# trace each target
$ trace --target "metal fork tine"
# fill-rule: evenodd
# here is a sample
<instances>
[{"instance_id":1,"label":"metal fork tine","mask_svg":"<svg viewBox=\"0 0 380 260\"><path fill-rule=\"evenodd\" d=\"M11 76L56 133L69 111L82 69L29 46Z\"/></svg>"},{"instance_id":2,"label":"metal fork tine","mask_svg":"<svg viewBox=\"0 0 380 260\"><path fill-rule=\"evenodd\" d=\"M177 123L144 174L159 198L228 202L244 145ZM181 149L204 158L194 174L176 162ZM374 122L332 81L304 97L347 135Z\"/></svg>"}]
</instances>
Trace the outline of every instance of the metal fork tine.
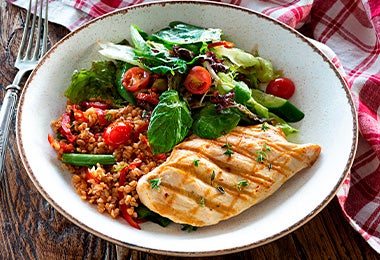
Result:
<instances>
[{"instance_id":1,"label":"metal fork tine","mask_svg":"<svg viewBox=\"0 0 380 260\"><path fill-rule=\"evenodd\" d=\"M29 38L27 49L25 53L24 59L30 59L31 57L31 53L33 45L34 37L35 27L36 23L37 9L38 4L36 3L34 6L34 14L32 20L32 21ZM29 1L32 2L32 0Z\"/></svg>"},{"instance_id":2,"label":"metal fork tine","mask_svg":"<svg viewBox=\"0 0 380 260\"><path fill-rule=\"evenodd\" d=\"M44 30L43 34L42 51L41 56L45 54L47 50L48 26L48 0L46 0L45 9L45 13Z\"/></svg>"},{"instance_id":3,"label":"metal fork tine","mask_svg":"<svg viewBox=\"0 0 380 260\"><path fill-rule=\"evenodd\" d=\"M22 59L23 51L25 47L26 41L27 43L28 30L26 29L24 29L21 42L20 45L18 53L16 60L18 60ZM27 11L27 15L26 15L24 28L29 28L30 24L31 11L32 7L32 0L30 0L29 3Z\"/></svg>"},{"instance_id":4,"label":"metal fork tine","mask_svg":"<svg viewBox=\"0 0 380 260\"><path fill-rule=\"evenodd\" d=\"M41 39L42 27L42 23L43 5L43 1L41 0L40 2L38 20L38 25L37 23L38 29L36 37L37 38L36 45L34 50L33 59L36 60L39 58L41 42L40 37ZM37 7L38 3L38 0L37 0L36 5Z\"/></svg>"}]
</instances>

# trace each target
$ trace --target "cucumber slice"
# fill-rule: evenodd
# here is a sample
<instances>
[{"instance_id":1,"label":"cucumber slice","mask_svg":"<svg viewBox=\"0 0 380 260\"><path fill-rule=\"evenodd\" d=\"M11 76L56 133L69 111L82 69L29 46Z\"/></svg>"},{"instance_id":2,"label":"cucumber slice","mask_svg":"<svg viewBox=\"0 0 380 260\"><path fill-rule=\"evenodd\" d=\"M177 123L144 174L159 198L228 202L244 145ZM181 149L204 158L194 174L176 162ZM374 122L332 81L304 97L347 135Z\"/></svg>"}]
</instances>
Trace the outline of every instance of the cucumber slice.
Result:
<instances>
[{"instance_id":1,"label":"cucumber slice","mask_svg":"<svg viewBox=\"0 0 380 260\"><path fill-rule=\"evenodd\" d=\"M271 112L283 119L287 122L298 122L304 118L304 113L289 101L285 99L272 95L256 89L252 89L252 97L260 104L266 107Z\"/></svg>"}]
</instances>

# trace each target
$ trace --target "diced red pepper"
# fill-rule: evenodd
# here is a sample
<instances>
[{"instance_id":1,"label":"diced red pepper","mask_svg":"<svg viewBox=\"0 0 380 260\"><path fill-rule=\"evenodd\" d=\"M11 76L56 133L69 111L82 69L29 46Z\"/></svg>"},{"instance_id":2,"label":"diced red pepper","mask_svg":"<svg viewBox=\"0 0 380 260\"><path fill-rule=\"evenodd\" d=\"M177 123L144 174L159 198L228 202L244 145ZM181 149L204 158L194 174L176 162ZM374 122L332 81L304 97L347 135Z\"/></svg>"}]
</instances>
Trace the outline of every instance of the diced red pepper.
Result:
<instances>
[{"instance_id":1,"label":"diced red pepper","mask_svg":"<svg viewBox=\"0 0 380 260\"><path fill-rule=\"evenodd\" d=\"M208 48L210 49L217 46L222 46L226 48L232 48L234 47L234 43L233 42L223 41L219 41L217 42L216 42L208 44Z\"/></svg>"},{"instance_id":2,"label":"diced red pepper","mask_svg":"<svg viewBox=\"0 0 380 260\"><path fill-rule=\"evenodd\" d=\"M133 227L137 229L141 229L141 228L137 222L139 222L131 216L127 211L127 207L125 204L121 204L119 208L120 208L122 217ZM125 184L126 176L129 170L134 168L140 166L142 162L140 161L136 161L131 163L120 171L119 184L121 186L123 186ZM124 194L123 193L119 191L118 193L120 201L122 198L123 200Z\"/></svg>"},{"instance_id":3,"label":"diced red pepper","mask_svg":"<svg viewBox=\"0 0 380 260\"><path fill-rule=\"evenodd\" d=\"M88 118L85 115L83 111L78 108L78 106L74 105L72 108L74 115L75 121L77 121L79 123L88 122Z\"/></svg>"},{"instance_id":4,"label":"diced red pepper","mask_svg":"<svg viewBox=\"0 0 380 260\"><path fill-rule=\"evenodd\" d=\"M94 108L98 108L103 110L111 108L111 105L108 103L100 101L85 101L84 103L83 101L81 105L84 110L88 110L87 109L92 107Z\"/></svg>"},{"instance_id":5,"label":"diced red pepper","mask_svg":"<svg viewBox=\"0 0 380 260\"><path fill-rule=\"evenodd\" d=\"M99 141L99 139L102 135L103 134L95 133L94 136L95 140L98 141Z\"/></svg>"},{"instance_id":6,"label":"diced red pepper","mask_svg":"<svg viewBox=\"0 0 380 260\"><path fill-rule=\"evenodd\" d=\"M61 126L60 130L60 134L66 138L70 143L72 143L74 142L76 138L72 133L70 127L71 127L71 123L70 114L68 113L64 113L62 116Z\"/></svg>"},{"instance_id":7,"label":"diced red pepper","mask_svg":"<svg viewBox=\"0 0 380 260\"><path fill-rule=\"evenodd\" d=\"M151 150L150 146L149 141L145 135L142 135L141 139L142 138L141 142L142 141L146 146L147 144L147 148L146 149L151 153L152 153Z\"/></svg>"},{"instance_id":8,"label":"diced red pepper","mask_svg":"<svg viewBox=\"0 0 380 260\"><path fill-rule=\"evenodd\" d=\"M65 153L72 152L74 151L74 146L70 143L71 144L64 143L66 142L56 140L54 137L49 134L48 135L48 140L51 146L57 151L61 150Z\"/></svg>"},{"instance_id":9,"label":"diced red pepper","mask_svg":"<svg viewBox=\"0 0 380 260\"><path fill-rule=\"evenodd\" d=\"M100 183L101 179L100 180L99 176L96 176L92 173L91 169L87 168L85 170L86 175L85 176L86 181L90 180L94 180L96 183Z\"/></svg>"},{"instance_id":10,"label":"diced red pepper","mask_svg":"<svg viewBox=\"0 0 380 260\"><path fill-rule=\"evenodd\" d=\"M161 160L165 160L166 159L166 155L163 153L161 154L159 154L155 156L156 159Z\"/></svg>"}]
</instances>

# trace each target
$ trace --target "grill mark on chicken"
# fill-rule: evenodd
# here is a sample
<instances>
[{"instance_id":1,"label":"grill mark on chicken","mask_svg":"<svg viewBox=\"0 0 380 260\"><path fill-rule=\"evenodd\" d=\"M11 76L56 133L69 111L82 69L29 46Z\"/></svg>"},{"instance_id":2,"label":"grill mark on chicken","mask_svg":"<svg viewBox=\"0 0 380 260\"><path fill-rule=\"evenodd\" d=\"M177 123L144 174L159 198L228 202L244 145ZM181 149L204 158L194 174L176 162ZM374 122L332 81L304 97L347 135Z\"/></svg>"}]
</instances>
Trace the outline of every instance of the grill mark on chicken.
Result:
<instances>
[{"instance_id":1,"label":"grill mark on chicken","mask_svg":"<svg viewBox=\"0 0 380 260\"><path fill-rule=\"evenodd\" d=\"M224 194L219 193L215 188L209 185L205 184L206 186L203 196L201 196L192 191L181 188L182 185L186 185L187 180L183 177L183 182L178 186L174 186L167 182L163 182L160 186L165 189L165 193L172 195L167 196L165 205L171 205L175 199L179 196L183 196L189 199L193 200L194 204L199 206L187 210L192 211L186 214L195 213L203 208L200 202L202 198L207 198L204 202L207 207L211 210L214 210L219 213L223 216L227 216L234 213L233 207L238 199L244 200L248 200L248 195L242 193L235 196L227 192ZM230 204L226 206L217 199L221 196L229 196ZM200 183L197 183L197 179L191 179L190 183L193 182L193 185L200 185ZM189 182L187 185L191 185Z\"/></svg>"},{"instance_id":2,"label":"grill mark on chicken","mask_svg":"<svg viewBox=\"0 0 380 260\"><path fill-rule=\"evenodd\" d=\"M209 169L213 169L214 171L223 172L227 174L231 174L239 176L243 179L246 178L253 182L269 187L273 181L272 179L266 176L256 173L260 170L257 164L243 165L248 167L241 166L240 168L232 163L231 164L232 159L221 153L220 157L216 157L210 156L206 150L202 149L196 149L192 147L181 147L177 150L184 150L188 152L192 152L193 153L186 156L189 157L194 156L194 160L197 158L201 159L198 164L202 163L202 159L207 161L209 165L212 164L212 167L208 166ZM188 170L192 171L194 174L198 172L200 173L196 176L201 179L205 178L204 181L207 182L207 178L200 172L196 171L200 166L194 168L193 161L189 161L184 157L176 159L175 165L178 167L189 168ZM239 155L244 157L243 161L250 161L251 159L247 156L241 154ZM221 145L217 145L214 149L220 149ZM235 152L233 156L238 156L238 152ZM210 146L205 148L209 150L212 148ZM250 173L245 175L244 172ZM170 165L170 163L167 164Z\"/></svg>"}]
</instances>

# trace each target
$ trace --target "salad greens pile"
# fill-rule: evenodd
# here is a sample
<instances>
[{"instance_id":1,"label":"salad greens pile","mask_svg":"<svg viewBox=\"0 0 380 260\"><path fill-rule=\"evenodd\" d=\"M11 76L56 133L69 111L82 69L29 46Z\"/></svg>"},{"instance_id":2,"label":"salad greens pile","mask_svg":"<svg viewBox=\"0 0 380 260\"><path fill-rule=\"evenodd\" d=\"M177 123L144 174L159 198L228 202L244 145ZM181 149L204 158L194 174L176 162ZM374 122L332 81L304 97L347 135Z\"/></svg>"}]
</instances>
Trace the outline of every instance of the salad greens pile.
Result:
<instances>
[{"instance_id":1,"label":"salad greens pile","mask_svg":"<svg viewBox=\"0 0 380 260\"><path fill-rule=\"evenodd\" d=\"M303 119L303 113L287 100L267 94L260 89L260 85L280 76L280 72L276 71L270 61L235 47L222 40L223 33L222 29L203 28L180 22L171 22L168 27L149 35L136 25L130 25L131 44L126 41L118 43L99 41L101 55L113 61L98 61L94 62L91 69L78 71L73 74L71 83L64 95L75 104L95 97L107 101L117 107L126 103L139 104L135 94L127 90L122 83L124 73L131 67L141 67L153 75L160 75L161 85L154 81L150 87L155 86L160 90L158 104L151 105L150 121L148 129L148 138L153 154L161 154L169 151L191 133L204 138L214 139L227 133L238 125L253 124L264 122L279 124L283 129L286 135L298 131L287 123ZM184 78L193 66L203 66L210 74L212 81L211 88L205 93L201 95L195 95L188 92L183 85Z\"/></svg>"}]
</instances>

